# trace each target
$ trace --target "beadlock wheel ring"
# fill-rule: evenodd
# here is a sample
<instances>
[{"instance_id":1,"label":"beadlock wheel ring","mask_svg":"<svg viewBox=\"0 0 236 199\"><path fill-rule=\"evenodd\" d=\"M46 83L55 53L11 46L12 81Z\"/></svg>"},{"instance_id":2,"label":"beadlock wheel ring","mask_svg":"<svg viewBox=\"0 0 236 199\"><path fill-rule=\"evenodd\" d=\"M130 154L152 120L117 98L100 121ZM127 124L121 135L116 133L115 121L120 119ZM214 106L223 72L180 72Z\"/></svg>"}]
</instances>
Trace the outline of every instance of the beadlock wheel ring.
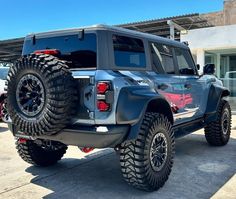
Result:
<instances>
[{"instance_id":1,"label":"beadlock wheel ring","mask_svg":"<svg viewBox=\"0 0 236 199\"><path fill-rule=\"evenodd\" d=\"M27 116L33 117L40 113L45 103L45 90L43 86L42 81L36 76L32 74L27 74L22 77L21 78L17 86L16 93L16 98L17 104L20 110Z\"/></svg>"},{"instance_id":2,"label":"beadlock wheel ring","mask_svg":"<svg viewBox=\"0 0 236 199\"><path fill-rule=\"evenodd\" d=\"M230 120L229 112L228 109L225 109L222 115L221 120L222 131L224 135L226 135L228 131L230 122L229 120Z\"/></svg>"},{"instance_id":3,"label":"beadlock wheel ring","mask_svg":"<svg viewBox=\"0 0 236 199\"><path fill-rule=\"evenodd\" d=\"M166 136L161 132L159 132L153 137L150 150L150 160L152 168L155 171L160 171L163 167L164 166L167 159L167 151L168 153L167 141Z\"/></svg>"}]
</instances>

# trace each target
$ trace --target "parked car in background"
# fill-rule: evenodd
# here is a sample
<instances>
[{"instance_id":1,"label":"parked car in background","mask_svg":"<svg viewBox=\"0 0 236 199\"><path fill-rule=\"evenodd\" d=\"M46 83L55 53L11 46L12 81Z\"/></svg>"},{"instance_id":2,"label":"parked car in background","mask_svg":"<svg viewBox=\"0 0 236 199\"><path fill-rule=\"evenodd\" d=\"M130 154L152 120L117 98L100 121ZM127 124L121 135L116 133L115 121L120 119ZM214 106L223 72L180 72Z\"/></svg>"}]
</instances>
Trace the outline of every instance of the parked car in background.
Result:
<instances>
[{"instance_id":1,"label":"parked car in background","mask_svg":"<svg viewBox=\"0 0 236 199\"><path fill-rule=\"evenodd\" d=\"M8 122L10 118L9 117L6 107L6 99L7 95L6 86L7 75L9 70L9 67L0 67L0 119L4 122Z\"/></svg>"},{"instance_id":2,"label":"parked car in background","mask_svg":"<svg viewBox=\"0 0 236 199\"><path fill-rule=\"evenodd\" d=\"M236 71L228 71L230 72L226 72L225 75L224 79L222 79L224 86L228 88L231 92L231 96L234 97L236 97Z\"/></svg>"}]
</instances>

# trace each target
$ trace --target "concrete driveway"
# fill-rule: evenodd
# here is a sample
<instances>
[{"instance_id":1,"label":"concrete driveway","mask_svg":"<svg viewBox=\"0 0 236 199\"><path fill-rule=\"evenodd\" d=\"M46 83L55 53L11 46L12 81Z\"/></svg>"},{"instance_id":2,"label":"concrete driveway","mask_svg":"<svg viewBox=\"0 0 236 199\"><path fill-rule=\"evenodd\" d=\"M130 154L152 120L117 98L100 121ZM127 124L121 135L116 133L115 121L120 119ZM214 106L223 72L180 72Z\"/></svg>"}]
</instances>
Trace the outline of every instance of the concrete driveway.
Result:
<instances>
[{"instance_id":1,"label":"concrete driveway","mask_svg":"<svg viewBox=\"0 0 236 199\"><path fill-rule=\"evenodd\" d=\"M5 124L0 123L0 198L22 199L29 198L65 198L69 199L74 198L97 198L95 199L104 198L123 198L167 198L211 198L236 198L236 134L236 130L233 131L229 144L223 147L212 147L207 144L204 137L203 130L180 139L176 141L176 155L173 169L168 181L163 188L156 192L150 193L137 190L128 185L123 181L119 166L119 159L112 149L102 150L98 150L88 155L82 154L77 147L70 147L64 158L56 165L51 167L45 168L34 167L26 163L19 158L16 152L14 144L14 139L8 130ZM236 126L236 117L232 125Z\"/></svg>"}]
</instances>

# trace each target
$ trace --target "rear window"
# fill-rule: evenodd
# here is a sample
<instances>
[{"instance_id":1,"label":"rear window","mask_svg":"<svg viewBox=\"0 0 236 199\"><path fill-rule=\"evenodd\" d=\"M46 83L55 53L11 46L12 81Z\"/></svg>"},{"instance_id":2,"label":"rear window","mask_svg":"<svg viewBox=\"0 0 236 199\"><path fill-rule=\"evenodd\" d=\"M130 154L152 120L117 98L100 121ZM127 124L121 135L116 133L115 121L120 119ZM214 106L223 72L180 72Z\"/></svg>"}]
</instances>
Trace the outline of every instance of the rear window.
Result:
<instances>
[{"instance_id":1,"label":"rear window","mask_svg":"<svg viewBox=\"0 0 236 199\"><path fill-rule=\"evenodd\" d=\"M138 68L147 66L146 65L146 62L144 46L143 41L140 39L132 38L124 36L115 35L114 34L112 38L113 40L114 56L115 60L115 65L121 67L138 67Z\"/></svg>"},{"instance_id":2,"label":"rear window","mask_svg":"<svg viewBox=\"0 0 236 199\"><path fill-rule=\"evenodd\" d=\"M37 50L48 49L56 49L60 51L61 53L61 58L67 61L68 61L69 64L71 68L93 68L97 66L97 49L96 34L91 33L85 34L83 39L79 39L79 35L78 34L66 36L62 36L47 38L39 38L38 40L36 35L36 42L34 46L31 40L26 40L24 46L23 51L23 55L29 54L32 53Z\"/></svg>"}]
</instances>

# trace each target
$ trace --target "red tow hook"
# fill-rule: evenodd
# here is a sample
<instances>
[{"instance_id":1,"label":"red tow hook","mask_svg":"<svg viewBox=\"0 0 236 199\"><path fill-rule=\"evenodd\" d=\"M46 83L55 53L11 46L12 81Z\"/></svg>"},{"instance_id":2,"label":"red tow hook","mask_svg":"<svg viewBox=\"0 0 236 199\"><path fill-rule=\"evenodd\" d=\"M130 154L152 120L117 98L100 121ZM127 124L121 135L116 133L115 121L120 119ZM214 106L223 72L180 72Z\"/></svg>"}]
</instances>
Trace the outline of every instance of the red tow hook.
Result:
<instances>
[{"instance_id":1,"label":"red tow hook","mask_svg":"<svg viewBox=\"0 0 236 199\"><path fill-rule=\"evenodd\" d=\"M79 149L81 150L81 151L85 153L88 153L94 150L94 148L90 147L84 147Z\"/></svg>"},{"instance_id":2,"label":"red tow hook","mask_svg":"<svg viewBox=\"0 0 236 199\"><path fill-rule=\"evenodd\" d=\"M23 138L18 138L18 142L21 144L25 144L27 141L27 139Z\"/></svg>"}]
</instances>

